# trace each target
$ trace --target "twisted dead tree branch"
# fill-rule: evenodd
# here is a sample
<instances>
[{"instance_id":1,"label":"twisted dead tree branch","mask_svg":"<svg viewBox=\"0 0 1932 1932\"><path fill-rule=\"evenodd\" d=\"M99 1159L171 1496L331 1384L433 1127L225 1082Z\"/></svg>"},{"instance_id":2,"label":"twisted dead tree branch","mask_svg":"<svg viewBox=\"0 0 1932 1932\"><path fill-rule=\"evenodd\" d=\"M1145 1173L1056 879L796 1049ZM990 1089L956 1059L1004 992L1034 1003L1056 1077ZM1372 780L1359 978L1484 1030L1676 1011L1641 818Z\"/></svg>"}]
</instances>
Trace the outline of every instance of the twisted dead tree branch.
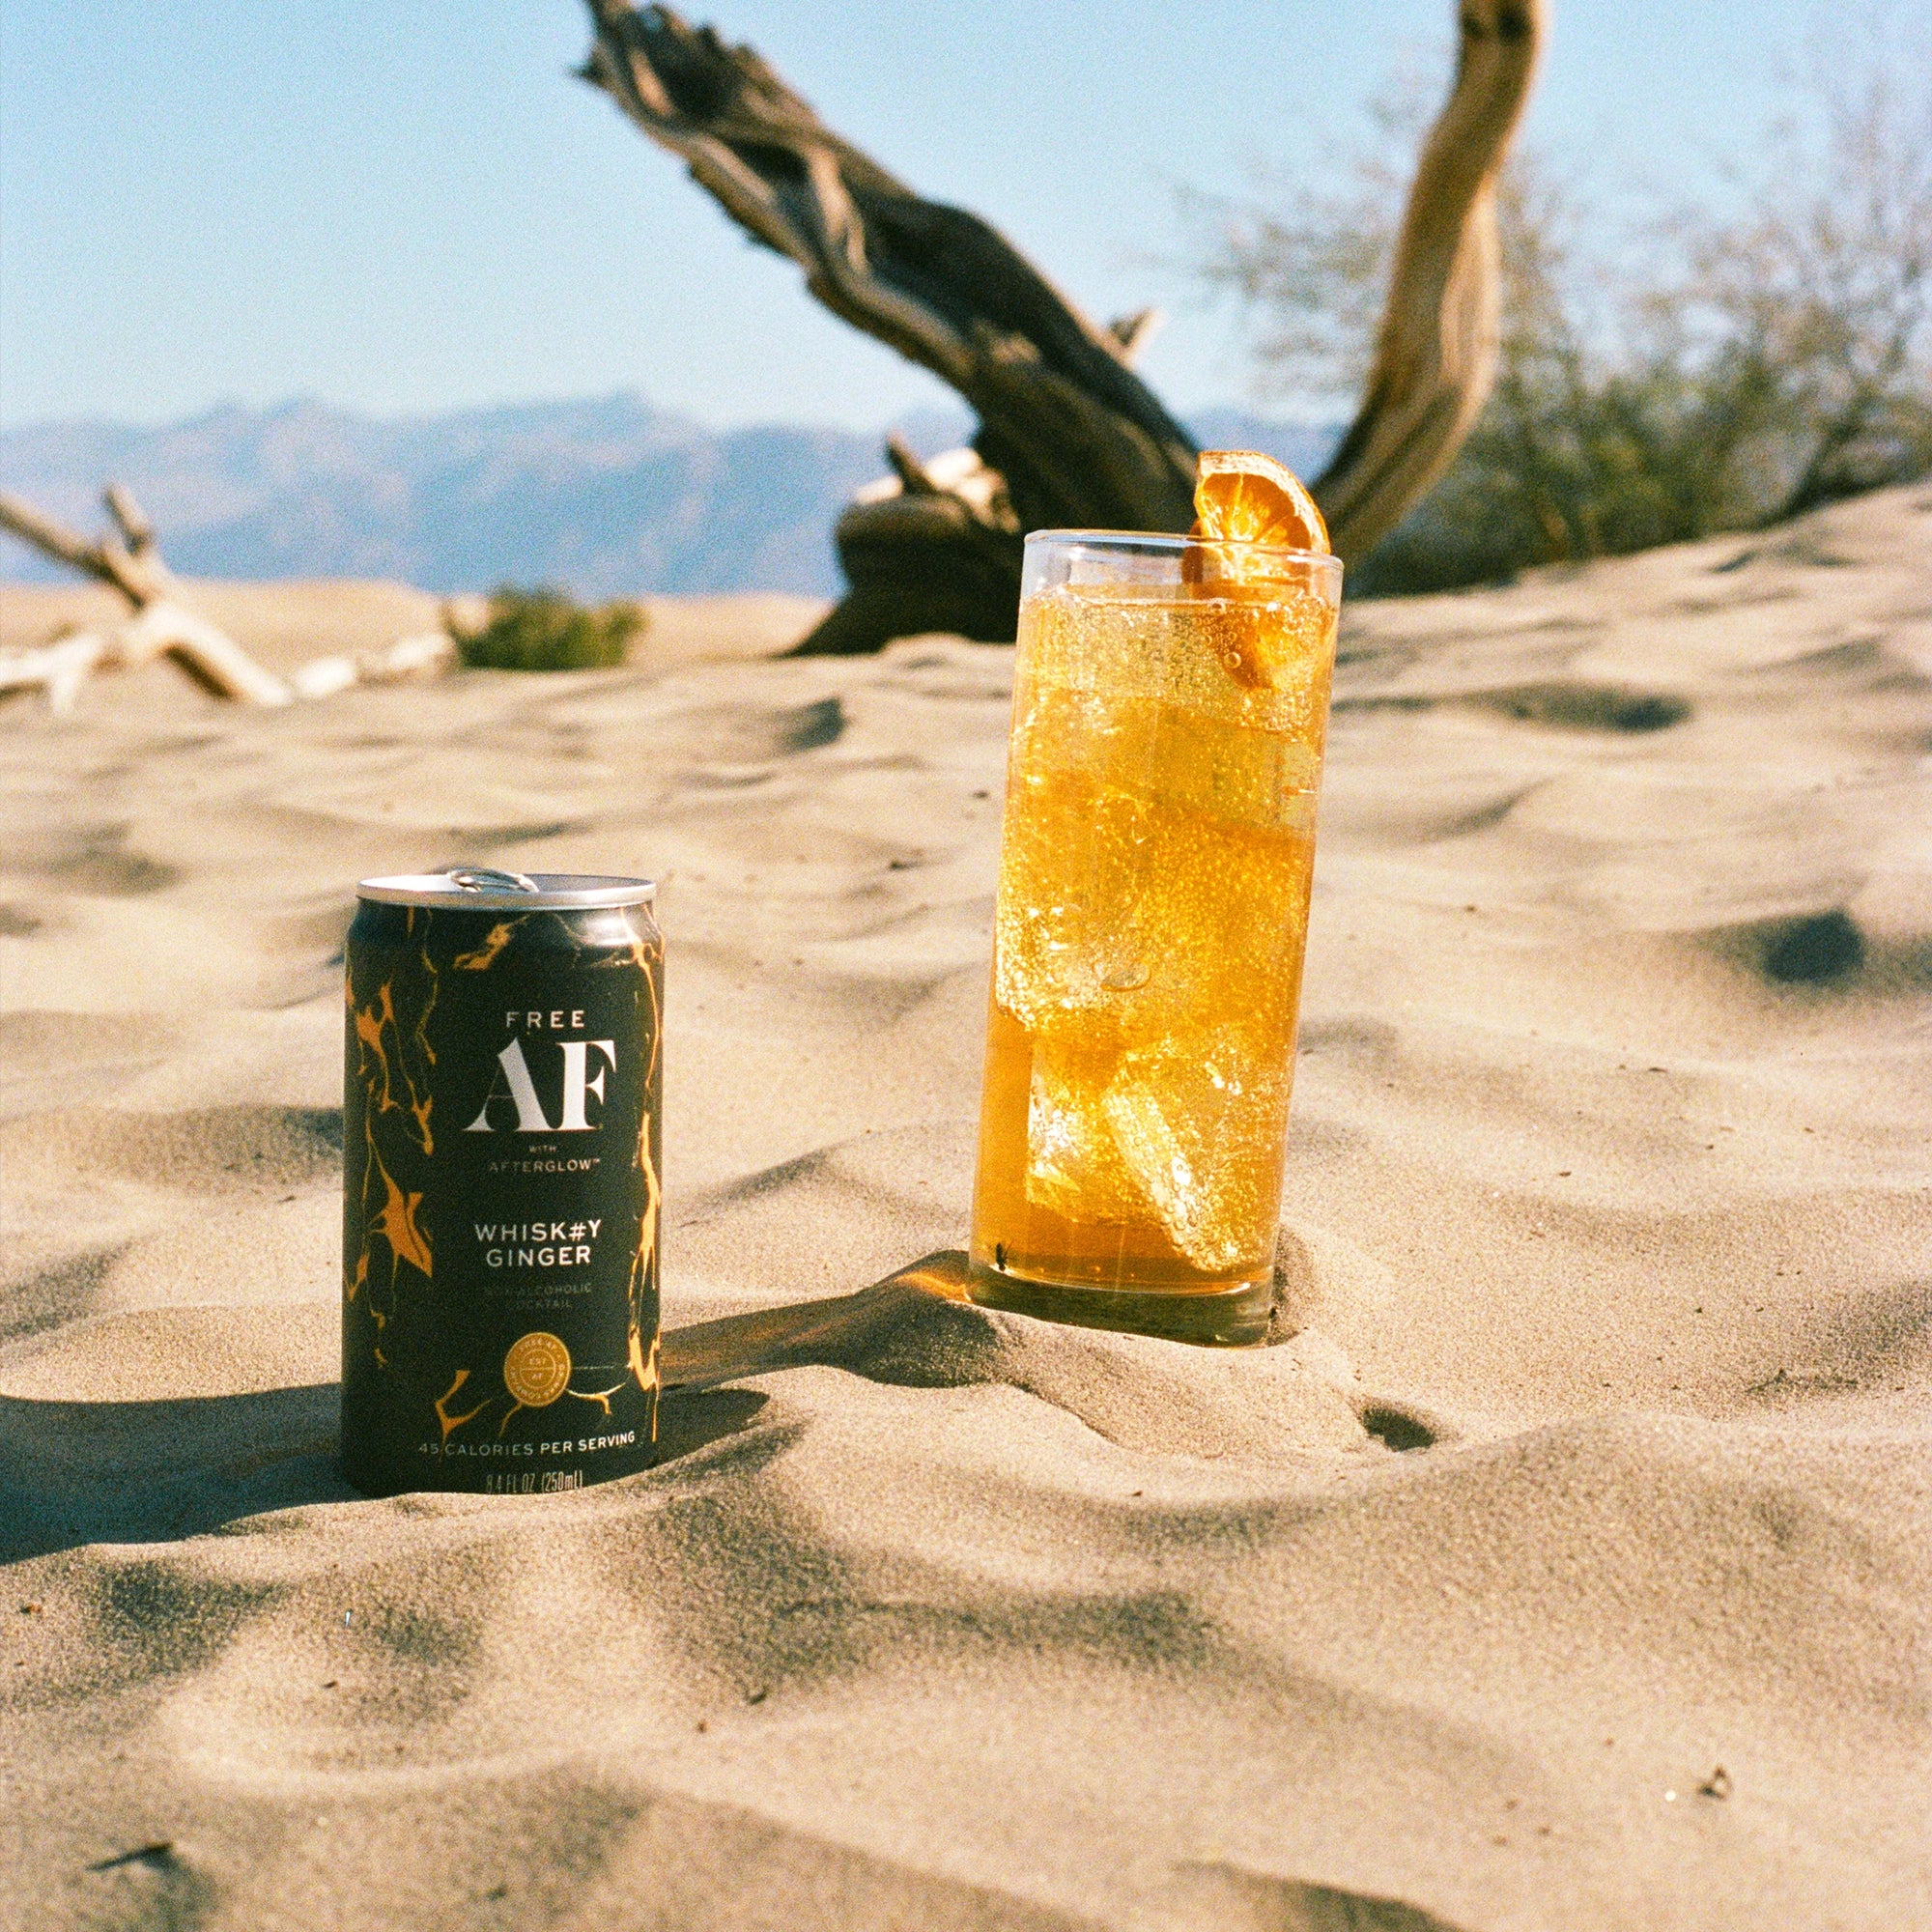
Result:
<instances>
[{"instance_id":1,"label":"twisted dead tree branch","mask_svg":"<svg viewBox=\"0 0 1932 1932\"><path fill-rule=\"evenodd\" d=\"M224 699L267 706L285 705L297 697L320 697L355 684L392 682L439 671L454 659L454 643L442 632L403 639L385 652L363 658L332 657L311 661L286 681L260 665L227 634L177 600L175 581L160 554L152 525L129 491L110 482L102 500L116 532L89 540L21 499L0 492L0 527L47 556L116 589L132 608L131 619L111 629L78 632L35 650L0 654L0 697L39 689L54 711L70 709L82 682L97 670L133 667L165 655L200 687Z\"/></svg>"},{"instance_id":2,"label":"twisted dead tree branch","mask_svg":"<svg viewBox=\"0 0 1932 1932\"><path fill-rule=\"evenodd\" d=\"M1314 490L1344 562L1361 557L1416 503L1452 462L1491 392L1498 355L1500 271L1496 205L1497 173L1528 96L1547 9L1544 0L1466 0L1460 13L1461 49L1452 95L1423 147L1401 231L1374 360L1360 412Z\"/></svg>"},{"instance_id":3,"label":"twisted dead tree branch","mask_svg":"<svg viewBox=\"0 0 1932 1932\"><path fill-rule=\"evenodd\" d=\"M875 649L894 637L941 628L990 640L1013 636L1023 538L1034 527L1073 526L1181 530L1189 524L1196 446L1128 365L1151 316L1096 327L995 230L971 213L923 199L824 125L754 51L688 25L667 7L587 0L595 38L584 71L647 136L683 157L691 174L754 240L800 264L811 293L837 315L939 375L977 412L971 458L919 466L902 450L891 456L895 476L859 494L834 533L851 591L798 650L839 653ZM1498 270L1494 220L1495 173L1528 94L1546 0L1463 0L1456 85L1423 153L1392 280L1378 353L1361 412L1317 491L1344 560L1360 555L1408 509L1450 461L1486 397L1494 369Z\"/></svg>"},{"instance_id":4,"label":"twisted dead tree branch","mask_svg":"<svg viewBox=\"0 0 1932 1932\"><path fill-rule=\"evenodd\" d=\"M684 158L692 175L753 239L800 263L811 293L836 314L937 374L967 401L980 419L973 449L993 476L976 488L913 488L856 504L840 519L836 539L853 591L801 648L822 651L866 651L908 631L947 629L988 639L1012 636L1024 531L1049 523L1160 529L1186 526L1195 452L1184 431L1128 369L1121 338L1090 323L999 234L972 213L924 200L831 130L750 48L728 48L711 29L694 30L664 7L635 11L626 0L589 0L597 37L585 71L646 133Z\"/></svg>"}]
</instances>

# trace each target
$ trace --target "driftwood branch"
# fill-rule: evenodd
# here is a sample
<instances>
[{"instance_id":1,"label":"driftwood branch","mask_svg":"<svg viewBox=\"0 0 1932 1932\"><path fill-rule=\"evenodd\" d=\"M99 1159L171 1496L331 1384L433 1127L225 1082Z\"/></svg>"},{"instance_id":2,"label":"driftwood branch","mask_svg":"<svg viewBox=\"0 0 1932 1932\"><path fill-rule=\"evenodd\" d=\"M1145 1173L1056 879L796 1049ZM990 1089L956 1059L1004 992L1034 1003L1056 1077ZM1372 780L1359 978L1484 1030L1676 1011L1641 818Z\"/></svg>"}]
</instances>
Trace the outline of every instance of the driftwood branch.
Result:
<instances>
[{"instance_id":1,"label":"driftwood branch","mask_svg":"<svg viewBox=\"0 0 1932 1932\"><path fill-rule=\"evenodd\" d=\"M103 504L119 529L129 555L138 558L155 552L155 532L152 525L132 495L125 486L110 481L103 493Z\"/></svg>"},{"instance_id":2,"label":"driftwood branch","mask_svg":"<svg viewBox=\"0 0 1932 1932\"><path fill-rule=\"evenodd\" d=\"M120 662L130 667L163 655L212 696L269 707L289 703L295 694L284 680L255 662L242 647L214 625L169 598L151 601L119 634Z\"/></svg>"},{"instance_id":3,"label":"driftwood branch","mask_svg":"<svg viewBox=\"0 0 1932 1932\"><path fill-rule=\"evenodd\" d=\"M135 611L166 593L172 581L153 547L151 534L130 496L118 490L108 496L109 512L121 521L115 498L147 535L138 549L131 542L107 536L89 541L17 497L0 493L0 526L48 556L119 591Z\"/></svg>"},{"instance_id":4,"label":"driftwood branch","mask_svg":"<svg viewBox=\"0 0 1932 1932\"><path fill-rule=\"evenodd\" d=\"M40 690L51 710L64 711L71 708L82 681L114 653L114 641L103 632L73 633L37 650L0 654L0 699L25 691Z\"/></svg>"},{"instance_id":5,"label":"driftwood branch","mask_svg":"<svg viewBox=\"0 0 1932 1932\"><path fill-rule=\"evenodd\" d=\"M446 631L409 635L381 651L329 656L309 661L292 673L290 681L297 696L314 700L358 685L383 685L412 682L440 675L456 662L456 643Z\"/></svg>"},{"instance_id":6,"label":"driftwood branch","mask_svg":"<svg viewBox=\"0 0 1932 1932\"><path fill-rule=\"evenodd\" d=\"M224 632L174 598L175 582L159 553L152 525L130 492L110 483L102 498L119 535L87 540L23 500L0 493L0 526L43 554L119 590L132 608L132 617L115 628L73 634L35 650L0 654L0 698L38 689L54 711L70 709L82 682L97 670L132 667L165 656L204 690L225 699L266 706L285 705L298 696L316 698L358 683L387 683L438 672L454 660L454 642L441 632L404 639L384 653L315 660L286 681L260 665Z\"/></svg>"},{"instance_id":7,"label":"driftwood branch","mask_svg":"<svg viewBox=\"0 0 1932 1932\"><path fill-rule=\"evenodd\" d=\"M1108 330L1117 343L1122 359L1131 367L1145 348L1164 327L1167 319L1164 311L1154 306L1147 306L1118 319L1108 325Z\"/></svg>"},{"instance_id":8,"label":"driftwood branch","mask_svg":"<svg viewBox=\"0 0 1932 1932\"><path fill-rule=\"evenodd\" d=\"M0 658L0 693L42 681L52 708L68 708L82 679L96 669L137 665L165 655L198 685L220 697L262 705L286 705L294 695L286 682L259 665L226 634L173 599L174 582L156 547L153 526L129 491L110 483L102 501L119 534L87 540L20 499L0 494L0 526L50 557L116 588L134 610L132 619L99 640L101 648L82 652L68 639L43 651ZM36 666L46 671L43 680L31 675Z\"/></svg>"},{"instance_id":9,"label":"driftwood branch","mask_svg":"<svg viewBox=\"0 0 1932 1932\"><path fill-rule=\"evenodd\" d=\"M1149 312L1101 328L1088 320L997 232L969 213L925 200L824 125L756 53L655 5L639 11L626 0L587 0L595 38L584 71L652 139L682 157L692 175L753 239L799 263L811 293L837 315L941 376L979 414L973 464L940 482L941 460L914 467L892 455L895 476L860 494L834 531L852 591L799 650L859 652L920 629L949 629L990 640L1013 636L1024 533L1046 526L1183 530L1190 522L1195 445L1128 364L1154 321ZM1494 176L1525 99L1542 30L1545 0L1463 0L1461 58L1451 98L1424 150L1404 230L1371 384L1360 414L1317 490L1345 561L1359 556L1410 507L1451 459L1486 398L1494 368L1498 273L1494 230Z\"/></svg>"}]
</instances>

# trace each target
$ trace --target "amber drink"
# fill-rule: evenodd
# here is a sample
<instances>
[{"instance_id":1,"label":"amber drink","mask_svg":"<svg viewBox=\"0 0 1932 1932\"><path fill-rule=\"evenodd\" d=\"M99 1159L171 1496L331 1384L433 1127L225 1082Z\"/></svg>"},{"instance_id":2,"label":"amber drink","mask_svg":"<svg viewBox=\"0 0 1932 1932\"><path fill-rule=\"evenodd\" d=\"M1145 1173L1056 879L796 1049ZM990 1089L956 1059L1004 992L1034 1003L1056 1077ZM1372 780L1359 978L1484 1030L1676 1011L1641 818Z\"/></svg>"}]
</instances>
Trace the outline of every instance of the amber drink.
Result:
<instances>
[{"instance_id":1,"label":"amber drink","mask_svg":"<svg viewBox=\"0 0 1932 1932\"><path fill-rule=\"evenodd\" d=\"M1328 554L1158 536L1043 531L1027 540L972 1234L975 1299L1064 1320L1230 1344L1261 1338L1267 1317L1342 567Z\"/></svg>"}]
</instances>

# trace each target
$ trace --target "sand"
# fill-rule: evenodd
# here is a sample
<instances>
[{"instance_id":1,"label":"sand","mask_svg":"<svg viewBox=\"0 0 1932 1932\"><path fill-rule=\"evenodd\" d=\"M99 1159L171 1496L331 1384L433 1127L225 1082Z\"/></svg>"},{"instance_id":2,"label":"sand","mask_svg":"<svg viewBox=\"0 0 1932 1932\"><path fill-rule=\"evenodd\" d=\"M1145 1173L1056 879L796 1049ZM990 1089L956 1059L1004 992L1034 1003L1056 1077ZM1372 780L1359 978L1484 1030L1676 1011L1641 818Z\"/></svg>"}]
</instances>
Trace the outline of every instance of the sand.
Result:
<instances>
[{"instance_id":1,"label":"sand","mask_svg":"<svg viewBox=\"0 0 1932 1932\"><path fill-rule=\"evenodd\" d=\"M1349 615L1337 686L1272 1348L1222 1353L981 1313L894 1273L964 1236L1011 654L935 639L855 663L725 661L772 646L746 611L674 613L628 668L543 679L479 673L262 715L218 708L161 667L97 683L64 721L16 704L0 717L0 1920L28 1927L1932 1927L1932 496L1918 489L1847 504L1791 528ZM670 949L668 1175L666 1462L648 1475L569 1497L355 1499L333 1470L342 938L355 876L458 862L655 872ZM232 590L222 617L284 663L405 611L406 592Z\"/></svg>"}]
</instances>

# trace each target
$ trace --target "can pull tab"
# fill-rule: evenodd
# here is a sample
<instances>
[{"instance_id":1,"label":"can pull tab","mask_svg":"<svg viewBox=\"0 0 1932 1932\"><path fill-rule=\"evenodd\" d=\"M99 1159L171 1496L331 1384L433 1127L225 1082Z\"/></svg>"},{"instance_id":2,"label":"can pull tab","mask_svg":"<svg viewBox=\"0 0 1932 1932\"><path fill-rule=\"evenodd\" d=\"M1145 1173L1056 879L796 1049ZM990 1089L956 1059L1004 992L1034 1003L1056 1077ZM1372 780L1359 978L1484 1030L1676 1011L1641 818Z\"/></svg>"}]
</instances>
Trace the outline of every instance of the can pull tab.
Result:
<instances>
[{"instance_id":1,"label":"can pull tab","mask_svg":"<svg viewBox=\"0 0 1932 1932\"><path fill-rule=\"evenodd\" d=\"M509 891L537 893L540 889L532 878L523 873L490 868L465 868L451 871L448 876L455 885L463 890L481 892L500 892Z\"/></svg>"}]
</instances>

